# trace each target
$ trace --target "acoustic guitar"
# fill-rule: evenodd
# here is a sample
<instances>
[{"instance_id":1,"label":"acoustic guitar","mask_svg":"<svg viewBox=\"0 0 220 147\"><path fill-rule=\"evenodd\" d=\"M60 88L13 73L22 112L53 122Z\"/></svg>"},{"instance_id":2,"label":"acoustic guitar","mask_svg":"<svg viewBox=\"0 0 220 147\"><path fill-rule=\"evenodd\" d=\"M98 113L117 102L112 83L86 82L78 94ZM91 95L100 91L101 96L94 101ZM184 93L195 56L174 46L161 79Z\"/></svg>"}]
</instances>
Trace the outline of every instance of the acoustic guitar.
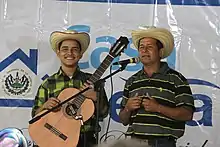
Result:
<instances>
[{"instance_id":1,"label":"acoustic guitar","mask_svg":"<svg viewBox=\"0 0 220 147\"><path fill-rule=\"evenodd\" d=\"M94 104L92 100L86 98L82 95L80 95L75 97L71 100L63 105L59 111L55 112L52 111L37 121L29 125L29 134L31 138L38 146L43 147L76 147L78 143L80 131L83 122L87 121L94 113ZM88 80L94 83L99 80L103 74L110 65L114 58L121 54L127 46L129 42L127 38L121 36L116 42L110 49L109 53L94 73ZM58 99L62 102L80 92L79 90L74 88L66 88L59 94ZM36 117L48 110L44 110L36 115Z\"/></svg>"}]
</instances>

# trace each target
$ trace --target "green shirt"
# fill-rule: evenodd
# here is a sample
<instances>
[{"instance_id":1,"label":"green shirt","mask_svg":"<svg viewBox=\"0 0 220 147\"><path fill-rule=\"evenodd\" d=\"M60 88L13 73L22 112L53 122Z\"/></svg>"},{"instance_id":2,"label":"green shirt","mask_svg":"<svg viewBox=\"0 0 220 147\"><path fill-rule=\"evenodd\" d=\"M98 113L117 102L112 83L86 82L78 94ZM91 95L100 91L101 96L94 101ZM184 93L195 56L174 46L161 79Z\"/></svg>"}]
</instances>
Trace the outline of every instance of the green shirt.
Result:
<instances>
[{"instance_id":1,"label":"green shirt","mask_svg":"<svg viewBox=\"0 0 220 147\"><path fill-rule=\"evenodd\" d=\"M71 78L66 75L62 70L61 67L58 72L49 77L43 81L43 82L39 87L35 98L34 105L32 111L32 117L36 116L35 115L36 110L42 106L49 98L53 97L57 98L61 91L65 89L66 88L75 88L79 89L83 84L87 80L88 80L91 75L91 74L80 71L79 66L73 74ZM99 103L100 101L99 108L99 120L103 120L108 114L108 110L109 106L108 105L108 100L105 91L104 92L104 96L101 98L99 98ZM96 111L93 116L88 120L84 123L84 127L85 131L94 131L95 123L96 116L95 118Z\"/></svg>"}]
</instances>

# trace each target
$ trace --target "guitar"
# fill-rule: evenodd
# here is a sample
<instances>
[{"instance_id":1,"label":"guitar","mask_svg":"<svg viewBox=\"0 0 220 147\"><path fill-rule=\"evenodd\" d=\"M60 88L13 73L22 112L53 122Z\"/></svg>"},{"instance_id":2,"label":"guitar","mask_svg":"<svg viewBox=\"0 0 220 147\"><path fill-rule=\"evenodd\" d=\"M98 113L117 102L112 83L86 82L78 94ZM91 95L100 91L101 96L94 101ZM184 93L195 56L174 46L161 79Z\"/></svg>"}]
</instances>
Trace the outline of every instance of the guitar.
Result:
<instances>
[{"instance_id":1,"label":"guitar","mask_svg":"<svg viewBox=\"0 0 220 147\"><path fill-rule=\"evenodd\" d=\"M51 112L41 118L37 121L29 125L28 131L31 138L35 143L41 147L76 147L78 143L79 138L80 130L82 123L88 120L93 114L95 109L93 101L84 97L83 95L79 95L63 105L60 111L56 112ZM116 42L110 49L109 53L94 73L89 79L90 82L94 83L100 79L103 74L110 65L114 58L121 54L127 46L129 42L127 38L121 36ZM74 88L66 88L59 94L58 99L62 102L73 96L79 92L79 90ZM49 110L44 110L36 115L36 117Z\"/></svg>"}]
</instances>

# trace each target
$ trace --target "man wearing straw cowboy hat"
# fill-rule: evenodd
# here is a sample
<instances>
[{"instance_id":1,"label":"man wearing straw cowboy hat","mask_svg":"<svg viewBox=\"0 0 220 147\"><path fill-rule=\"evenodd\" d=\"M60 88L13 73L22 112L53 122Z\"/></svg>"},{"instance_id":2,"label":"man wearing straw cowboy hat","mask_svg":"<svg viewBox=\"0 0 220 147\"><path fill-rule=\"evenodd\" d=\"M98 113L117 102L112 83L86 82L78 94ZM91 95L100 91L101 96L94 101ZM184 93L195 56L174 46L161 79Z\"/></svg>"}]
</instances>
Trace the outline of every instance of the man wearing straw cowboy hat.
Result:
<instances>
[{"instance_id":1,"label":"man wearing straw cowboy hat","mask_svg":"<svg viewBox=\"0 0 220 147\"><path fill-rule=\"evenodd\" d=\"M79 60L82 58L84 52L87 50L90 43L90 38L89 34L83 32L79 32L72 30L65 31L56 31L51 33L50 39L50 43L52 48L61 62L61 66L59 70L51 76L44 80L42 84L40 85L36 95L34 105L32 111L32 116L34 116L43 110L48 110L60 103L60 102L57 98L61 91L66 88L74 88L81 89L85 88L90 85L86 84L86 82L90 78L91 74L81 71L78 65ZM81 131L78 147L84 147L84 137L86 137L86 146L89 147L95 144L95 140L94 136L95 132L95 117L91 117L89 120L84 123L84 127ZM100 120L107 116L108 112L108 101L105 92L103 98L100 98L99 113ZM90 89L82 94L88 98L92 99L95 102L97 98L94 89Z\"/></svg>"},{"instance_id":2,"label":"man wearing straw cowboy hat","mask_svg":"<svg viewBox=\"0 0 220 147\"><path fill-rule=\"evenodd\" d=\"M121 104L122 107L119 116L121 122L125 125L129 125L127 132L128 135L139 140L149 142L147 143L153 147L176 147L176 139L180 138L184 133L186 121L191 120L195 109L194 104L194 100L192 96L192 93L186 78L180 73L170 68L166 62L162 62L161 59L163 59L170 55L174 47L174 39L172 34L167 29L152 27L146 27L138 30L132 31L132 40L134 45L138 51L140 60L143 65L143 69L134 74L127 80L124 88L123 97Z\"/></svg>"}]
</instances>

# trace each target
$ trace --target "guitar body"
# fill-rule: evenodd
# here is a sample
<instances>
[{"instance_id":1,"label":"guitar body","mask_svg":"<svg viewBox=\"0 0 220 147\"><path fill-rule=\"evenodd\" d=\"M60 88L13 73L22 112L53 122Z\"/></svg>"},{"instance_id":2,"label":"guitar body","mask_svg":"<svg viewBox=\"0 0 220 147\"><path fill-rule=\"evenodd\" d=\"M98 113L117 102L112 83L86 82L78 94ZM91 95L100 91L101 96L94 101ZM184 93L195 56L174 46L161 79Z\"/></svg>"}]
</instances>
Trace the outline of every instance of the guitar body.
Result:
<instances>
[{"instance_id":1,"label":"guitar body","mask_svg":"<svg viewBox=\"0 0 220 147\"><path fill-rule=\"evenodd\" d=\"M93 114L94 112L94 104L92 100L86 98L79 109L78 109L76 114L75 115L71 115L70 110L69 112L68 104L62 106L62 107L59 111L55 112L51 112L46 115L34 123L29 125L29 132L30 136L35 142L38 146L43 147L76 147L78 143L81 125L81 123L80 119L76 119L76 116L80 116L81 114L83 122L87 121ZM79 91L78 89L72 88L66 88L59 94L58 99L62 101L61 102L74 95L78 93ZM40 112L37 116L43 113L48 110L43 110L45 111ZM74 97L73 100L71 101L74 101Z\"/></svg>"}]
</instances>

